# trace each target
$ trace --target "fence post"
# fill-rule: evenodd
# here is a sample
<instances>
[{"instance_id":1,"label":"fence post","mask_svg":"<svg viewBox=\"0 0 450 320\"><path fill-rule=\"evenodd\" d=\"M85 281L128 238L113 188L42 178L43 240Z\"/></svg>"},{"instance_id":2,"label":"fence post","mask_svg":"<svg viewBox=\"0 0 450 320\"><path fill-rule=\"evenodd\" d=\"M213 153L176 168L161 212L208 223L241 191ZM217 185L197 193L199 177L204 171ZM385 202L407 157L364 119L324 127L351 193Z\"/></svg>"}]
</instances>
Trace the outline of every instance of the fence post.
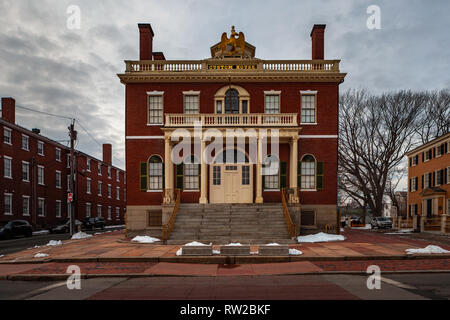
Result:
<instances>
[{"instance_id":1,"label":"fence post","mask_svg":"<svg viewBox=\"0 0 450 320\"><path fill-rule=\"evenodd\" d=\"M419 226L418 225L418 219L417 215L414 215L413 218L413 231L417 231Z\"/></svg>"},{"instance_id":2,"label":"fence post","mask_svg":"<svg viewBox=\"0 0 450 320\"><path fill-rule=\"evenodd\" d=\"M441 233L446 233L446 216L444 213L441 217Z\"/></svg>"},{"instance_id":3,"label":"fence post","mask_svg":"<svg viewBox=\"0 0 450 320\"><path fill-rule=\"evenodd\" d=\"M420 232L424 232L425 218L426 217L421 216L420 219Z\"/></svg>"},{"instance_id":4,"label":"fence post","mask_svg":"<svg viewBox=\"0 0 450 320\"><path fill-rule=\"evenodd\" d=\"M351 216L347 216L347 227L349 227L350 229L351 225Z\"/></svg>"}]
</instances>

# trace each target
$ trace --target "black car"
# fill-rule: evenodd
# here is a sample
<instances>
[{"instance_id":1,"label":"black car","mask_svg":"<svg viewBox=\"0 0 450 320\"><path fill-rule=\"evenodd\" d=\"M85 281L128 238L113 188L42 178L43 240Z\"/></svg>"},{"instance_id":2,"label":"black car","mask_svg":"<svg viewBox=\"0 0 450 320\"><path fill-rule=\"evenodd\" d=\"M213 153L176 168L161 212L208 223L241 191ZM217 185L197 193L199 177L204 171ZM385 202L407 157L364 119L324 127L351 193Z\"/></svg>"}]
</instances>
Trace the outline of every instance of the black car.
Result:
<instances>
[{"instance_id":1,"label":"black car","mask_svg":"<svg viewBox=\"0 0 450 320\"><path fill-rule=\"evenodd\" d=\"M392 220L388 219L390 218L382 217L374 217L371 221L371 223L370 223L373 229L376 228L380 228L378 229L385 228L392 228Z\"/></svg>"},{"instance_id":2,"label":"black car","mask_svg":"<svg viewBox=\"0 0 450 320\"><path fill-rule=\"evenodd\" d=\"M105 219L102 217L97 217L93 218L89 218L84 221L83 220L83 225L86 230L102 229L103 230L105 228L106 224Z\"/></svg>"},{"instance_id":3,"label":"black car","mask_svg":"<svg viewBox=\"0 0 450 320\"><path fill-rule=\"evenodd\" d=\"M67 219L66 221L52 228L49 229L50 233L66 233L70 232L70 219ZM75 220L76 231L77 229L78 231L78 226L81 226L82 224L79 220Z\"/></svg>"},{"instance_id":4,"label":"black car","mask_svg":"<svg viewBox=\"0 0 450 320\"><path fill-rule=\"evenodd\" d=\"M0 239L10 239L14 237L20 236L31 237L33 232L32 230L32 226L26 221L22 220L12 220L14 221L9 221L5 226L0 229Z\"/></svg>"}]
</instances>

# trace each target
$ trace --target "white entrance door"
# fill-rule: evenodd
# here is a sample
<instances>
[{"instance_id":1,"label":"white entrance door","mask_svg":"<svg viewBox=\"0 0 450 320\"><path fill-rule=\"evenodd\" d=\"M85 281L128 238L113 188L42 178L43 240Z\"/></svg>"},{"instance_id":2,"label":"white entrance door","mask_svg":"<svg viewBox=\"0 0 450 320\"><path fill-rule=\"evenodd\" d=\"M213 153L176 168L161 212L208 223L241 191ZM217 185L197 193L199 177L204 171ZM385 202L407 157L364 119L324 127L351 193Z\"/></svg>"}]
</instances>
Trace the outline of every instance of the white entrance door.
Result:
<instances>
[{"instance_id":1,"label":"white entrance door","mask_svg":"<svg viewBox=\"0 0 450 320\"><path fill-rule=\"evenodd\" d=\"M243 164L215 164L210 166L210 175L211 179L210 184L210 203L253 203L253 181L252 177L253 169L251 165Z\"/></svg>"}]
</instances>

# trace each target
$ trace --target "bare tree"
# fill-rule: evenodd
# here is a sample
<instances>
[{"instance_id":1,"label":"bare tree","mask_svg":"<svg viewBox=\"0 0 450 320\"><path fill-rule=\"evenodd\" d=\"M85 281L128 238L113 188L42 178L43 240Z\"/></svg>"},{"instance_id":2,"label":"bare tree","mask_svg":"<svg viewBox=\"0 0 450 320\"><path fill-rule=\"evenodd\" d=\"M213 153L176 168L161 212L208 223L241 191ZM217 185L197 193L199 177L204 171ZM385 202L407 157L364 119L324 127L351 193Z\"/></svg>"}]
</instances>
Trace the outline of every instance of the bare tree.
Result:
<instances>
[{"instance_id":1,"label":"bare tree","mask_svg":"<svg viewBox=\"0 0 450 320\"><path fill-rule=\"evenodd\" d=\"M414 135L420 125L418 120L426 99L426 95L409 91L403 91L375 96L363 90L347 91L341 98L340 109L340 127L339 160L340 188L353 199L365 207L369 206L374 216L381 216L383 211L383 201L388 183L392 183L393 174L404 158L404 153L414 145Z\"/></svg>"}]
</instances>

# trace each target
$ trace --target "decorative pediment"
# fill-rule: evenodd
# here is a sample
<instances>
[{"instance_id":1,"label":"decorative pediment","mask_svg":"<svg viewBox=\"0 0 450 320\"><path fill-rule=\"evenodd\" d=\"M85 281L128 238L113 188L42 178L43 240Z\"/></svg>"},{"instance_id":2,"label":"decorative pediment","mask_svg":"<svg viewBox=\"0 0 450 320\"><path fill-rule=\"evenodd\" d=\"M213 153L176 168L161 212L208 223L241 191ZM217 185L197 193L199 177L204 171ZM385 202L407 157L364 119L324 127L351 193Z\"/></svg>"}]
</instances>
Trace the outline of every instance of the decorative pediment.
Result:
<instances>
[{"instance_id":1,"label":"decorative pediment","mask_svg":"<svg viewBox=\"0 0 450 320\"><path fill-rule=\"evenodd\" d=\"M440 188L436 187L430 187L425 189L419 194L424 197L429 196L437 195L446 194L446 191Z\"/></svg>"},{"instance_id":2,"label":"decorative pediment","mask_svg":"<svg viewBox=\"0 0 450 320\"><path fill-rule=\"evenodd\" d=\"M212 47L211 48L211 54L212 58L220 59L225 58L254 58L256 48L252 45L246 42L244 33L242 32L236 33L234 25L232 27L229 39L226 32L222 33L221 41Z\"/></svg>"}]
</instances>

